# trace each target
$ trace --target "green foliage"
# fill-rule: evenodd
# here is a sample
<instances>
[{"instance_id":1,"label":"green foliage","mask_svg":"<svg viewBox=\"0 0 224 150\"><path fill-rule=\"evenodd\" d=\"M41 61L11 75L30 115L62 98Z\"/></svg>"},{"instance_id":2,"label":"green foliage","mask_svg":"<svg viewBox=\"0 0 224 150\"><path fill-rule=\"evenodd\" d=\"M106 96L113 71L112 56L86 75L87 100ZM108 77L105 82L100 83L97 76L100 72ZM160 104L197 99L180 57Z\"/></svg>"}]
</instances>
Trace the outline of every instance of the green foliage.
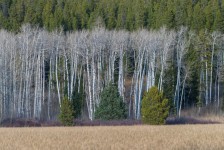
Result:
<instances>
[{"instance_id":1,"label":"green foliage","mask_svg":"<svg viewBox=\"0 0 224 150\"><path fill-rule=\"evenodd\" d=\"M66 126L71 126L73 125L74 113L74 112L71 101L66 97L64 97L64 99L62 101L60 110L59 119L62 124Z\"/></svg>"},{"instance_id":2,"label":"green foliage","mask_svg":"<svg viewBox=\"0 0 224 150\"><path fill-rule=\"evenodd\" d=\"M176 71L174 65L175 64L170 64L170 67L169 68L165 70L164 76L163 87L164 96L169 100L170 112L171 114L175 114L176 109L173 102L175 89L176 81L176 77L175 79L176 73L175 75Z\"/></svg>"},{"instance_id":3,"label":"green foliage","mask_svg":"<svg viewBox=\"0 0 224 150\"><path fill-rule=\"evenodd\" d=\"M164 98L163 93L158 91L157 87L153 87L147 92L146 92L143 98L142 102L142 106L141 110L142 118L143 123L156 125L160 125L165 124L165 120L168 116L169 110L168 99Z\"/></svg>"},{"instance_id":4,"label":"green foliage","mask_svg":"<svg viewBox=\"0 0 224 150\"><path fill-rule=\"evenodd\" d=\"M95 114L95 119L110 120L114 120L125 119L127 115L126 114L126 109L125 104L123 101L121 96L119 96L118 87L111 83L103 90L100 97L101 99L99 106L100 107L97 107Z\"/></svg>"},{"instance_id":5,"label":"green foliage","mask_svg":"<svg viewBox=\"0 0 224 150\"><path fill-rule=\"evenodd\" d=\"M76 112L74 116L76 118L80 117L81 115L82 110L83 106L83 101L84 97L83 92L77 93L79 92L74 92L72 96L72 101L73 99L72 104L75 111L76 109Z\"/></svg>"},{"instance_id":6,"label":"green foliage","mask_svg":"<svg viewBox=\"0 0 224 150\"><path fill-rule=\"evenodd\" d=\"M73 92L72 97L72 104L75 111L75 113L74 117L76 118L80 117L82 112L84 101L85 96L84 92L83 83L82 85L83 81L83 77L82 76L80 83L80 87L79 86L78 83L79 85L79 81L77 78L75 89ZM78 89L78 86L80 88Z\"/></svg>"},{"instance_id":7,"label":"green foliage","mask_svg":"<svg viewBox=\"0 0 224 150\"><path fill-rule=\"evenodd\" d=\"M205 27L205 17L202 7L201 9L199 2L194 8L194 12L192 18L192 29L199 31L200 29L204 29Z\"/></svg>"},{"instance_id":8,"label":"green foliage","mask_svg":"<svg viewBox=\"0 0 224 150\"><path fill-rule=\"evenodd\" d=\"M147 1L143 0L90 0L62 1L50 0L46 1L42 0L9 0L11 1L4 0L0 0L0 20L1 18L0 28L4 28L13 31L18 31L20 27L23 23L29 23L33 25L39 25L40 27L44 27L50 31L63 27L65 31L85 29L91 29L97 18L101 17L106 28L110 30L115 28L118 29L136 30L140 28L155 28L157 29L165 25L169 28L174 28L176 29L182 25L187 26L191 29L198 30L202 28L206 28L209 30L217 30L224 31L224 16L223 18L224 10L224 3L212 0L199 0L195 1L185 0L158 0L160 1L150 0Z\"/></svg>"},{"instance_id":9,"label":"green foliage","mask_svg":"<svg viewBox=\"0 0 224 150\"><path fill-rule=\"evenodd\" d=\"M217 10L215 16L213 30L222 31L223 33L224 29L224 18L223 14L221 14L220 10Z\"/></svg>"}]
</instances>

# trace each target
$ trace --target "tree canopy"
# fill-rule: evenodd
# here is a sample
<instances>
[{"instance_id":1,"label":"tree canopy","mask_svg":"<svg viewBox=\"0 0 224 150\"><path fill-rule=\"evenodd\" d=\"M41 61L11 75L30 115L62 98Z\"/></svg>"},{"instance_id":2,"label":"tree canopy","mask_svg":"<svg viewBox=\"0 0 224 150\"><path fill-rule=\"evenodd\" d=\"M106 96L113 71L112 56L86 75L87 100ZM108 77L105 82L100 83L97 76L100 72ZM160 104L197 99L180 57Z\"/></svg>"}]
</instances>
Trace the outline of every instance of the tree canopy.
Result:
<instances>
[{"instance_id":1,"label":"tree canopy","mask_svg":"<svg viewBox=\"0 0 224 150\"><path fill-rule=\"evenodd\" d=\"M61 27L66 31L85 29L90 29L100 16L102 22L109 30L114 29L126 29L132 31L140 28L157 29L165 25L170 28L178 28L181 26L187 26L191 29L198 30L206 28L211 31L218 30L224 32L224 6L223 1L215 0L198 0L196 1L186 0L111 0L49 0L46 2L43 0L0 0L0 18L1 20L0 27L12 31L18 31L23 23L29 23L33 25L37 25L45 28L51 31Z\"/></svg>"}]
</instances>

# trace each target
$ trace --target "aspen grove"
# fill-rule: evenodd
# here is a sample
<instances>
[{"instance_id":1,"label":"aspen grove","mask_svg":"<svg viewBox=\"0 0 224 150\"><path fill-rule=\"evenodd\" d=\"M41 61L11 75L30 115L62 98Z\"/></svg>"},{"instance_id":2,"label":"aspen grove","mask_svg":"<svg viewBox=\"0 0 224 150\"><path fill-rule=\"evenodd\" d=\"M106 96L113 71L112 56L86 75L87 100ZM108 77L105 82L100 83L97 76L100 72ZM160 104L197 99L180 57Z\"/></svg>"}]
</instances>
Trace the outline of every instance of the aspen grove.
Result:
<instances>
[{"instance_id":1,"label":"aspen grove","mask_svg":"<svg viewBox=\"0 0 224 150\"><path fill-rule=\"evenodd\" d=\"M221 88L223 80L224 35L218 32L209 33L205 30L198 33L191 31L187 27L182 27L178 30L169 30L165 28L149 31L144 29L131 32L123 30L107 30L103 28L96 28L92 30L86 30L70 32L66 33L60 30L52 32L48 32L43 29L36 28L32 28L28 25L24 25L21 29L21 32L16 34L4 30L0 30L0 114L1 120L8 118L34 118L40 120L51 120L56 118L60 109L62 100L66 95L70 101L75 93L83 92L84 97L83 112L82 117L85 113L90 120L94 120L94 113L100 102L100 94L106 85L113 81L118 87L119 93L128 108L128 118L141 119L141 103L144 92L153 86L157 86L169 99L173 112L180 116L183 109L195 106L201 107L205 106L214 105L214 109L221 110L223 94Z\"/></svg>"}]
</instances>

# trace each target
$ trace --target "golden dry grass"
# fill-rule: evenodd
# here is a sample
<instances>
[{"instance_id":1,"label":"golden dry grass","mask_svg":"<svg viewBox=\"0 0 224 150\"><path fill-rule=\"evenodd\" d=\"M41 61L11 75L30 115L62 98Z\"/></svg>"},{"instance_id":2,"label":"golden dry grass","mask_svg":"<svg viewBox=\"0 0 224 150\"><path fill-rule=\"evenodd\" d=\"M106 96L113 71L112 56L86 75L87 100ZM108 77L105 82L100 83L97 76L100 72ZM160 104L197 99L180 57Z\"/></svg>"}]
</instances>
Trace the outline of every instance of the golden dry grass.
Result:
<instances>
[{"instance_id":1,"label":"golden dry grass","mask_svg":"<svg viewBox=\"0 0 224 150\"><path fill-rule=\"evenodd\" d=\"M206 115L199 117L195 117L196 119L204 121L202 120L206 121L211 122L216 122L224 124L224 117L223 116L213 115Z\"/></svg>"},{"instance_id":2,"label":"golden dry grass","mask_svg":"<svg viewBox=\"0 0 224 150\"><path fill-rule=\"evenodd\" d=\"M189 125L167 126L132 126L110 127L58 127L36 128L0 128L0 149L25 150L39 149L42 150L48 149L57 150L57 149L64 150L68 149L77 150L87 149L88 150L108 150L113 149L132 150L130 149L139 150L172 150L170 149L178 150L182 150L186 149L193 150L220 149L220 150L224 149L224 125L218 124L216 125Z\"/></svg>"}]
</instances>

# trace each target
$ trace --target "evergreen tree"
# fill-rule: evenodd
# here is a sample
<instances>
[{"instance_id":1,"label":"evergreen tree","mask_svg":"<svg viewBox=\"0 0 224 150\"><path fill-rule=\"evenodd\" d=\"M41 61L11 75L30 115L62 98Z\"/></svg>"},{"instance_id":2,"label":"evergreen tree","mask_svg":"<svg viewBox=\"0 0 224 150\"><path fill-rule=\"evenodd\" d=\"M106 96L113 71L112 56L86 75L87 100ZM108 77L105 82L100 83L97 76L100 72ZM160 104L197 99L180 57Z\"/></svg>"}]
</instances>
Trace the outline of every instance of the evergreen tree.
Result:
<instances>
[{"instance_id":1,"label":"evergreen tree","mask_svg":"<svg viewBox=\"0 0 224 150\"><path fill-rule=\"evenodd\" d=\"M52 4L52 0L48 0L50 1L47 1L46 5L45 5L43 10L42 17L44 28L45 26L48 30L52 30L50 27L52 23L50 22L53 21L53 11Z\"/></svg>"},{"instance_id":2,"label":"evergreen tree","mask_svg":"<svg viewBox=\"0 0 224 150\"><path fill-rule=\"evenodd\" d=\"M12 4L9 11L10 18L9 22L10 20L10 24L11 26L9 28L10 30L18 32L16 31L19 31L20 27L21 26L24 19L25 13L25 6L23 2L22 1L18 1L14 0Z\"/></svg>"},{"instance_id":3,"label":"evergreen tree","mask_svg":"<svg viewBox=\"0 0 224 150\"><path fill-rule=\"evenodd\" d=\"M213 30L216 31L214 30L219 31L220 31L224 32L224 16L222 15L220 10L219 9L215 11L217 12L214 14L216 14L214 19L214 23Z\"/></svg>"},{"instance_id":4,"label":"evergreen tree","mask_svg":"<svg viewBox=\"0 0 224 150\"><path fill-rule=\"evenodd\" d=\"M65 4L62 14L63 12L63 18L61 19L62 23L62 25L65 31L68 31L73 29L76 30L74 29L79 29L79 26L82 26L78 24L81 24L80 20L77 20L76 16L75 18L75 13L73 14L72 12L76 9L75 6L73 7L72 3L68 2L66 3Z\"/></svg>"},{"instance_id":5,"label":"evergreen tree","mask_svg":"<svg viewBox=\"0 0 224 150\"><path fill-rule=\"evenodd\" d=\"M126 117L126 111L125 104L122 99L122 98L119 94L117 86L115 86L115 85L111 83L106 87L105 88L101 94L100 99L100 103L96 110L95 115L95 119L110 120L114 120L125 119Z\"/></svg>"},{"instance_id":6,"label":"evergreen tree","mask_svg":"<svg viewBox=\"0 0 224 150\"><path fill-rule=\"evenodd\" d=\"M64 97L64 99L62 101L60 110L59 119L62 124L66 126L70 126L73 125L74 113L74 112L71 101L66 97Z\"/></svg>"},{"instance_id":7,"label":"evergreen tree","mask_svg":"<svg viewBox=\"0 0 224 150\"><path fill-rule=\"evenodd\" d=\"M135 27L134 13L131 7L129 6L127 11L126 22L125 28L130 31L133 31Z\"/></svg>"},{"instance_id":8,"label":"evergreen tree","mask_svg":"<svg viewBox=\"0 0 224 150\"><path fill-rule=\"evenodd\" d=\"M187 15L186 18L187 16L186 21L186 27L187 25L190 29L192 27L193 13L193 6L192 1L187 1L187 3L185 7L188 7L186 8L187 10Z\"/></svg>"},{"instance_id":9,"label":"evergreen tree","mask_svg":"<svg viewBox=\"0 0 224 150\"><path fill-rule=\"evenodd\" d=\"M154 21L152 20L154 19L153 16L154 12L153 11L153 3L151 2L149 2L146 9L146 16L147 16L146 20L147 24L147 28L150 29L151 28Z\"/></svg>"},{"instance_id":10,"label":"evergreen tree","mask_svg":"<svg viewBox=\"0 0 224 150\"><path fill-rule=\"evenodd\" d=\"M49 30L54 30L54 29L62 26L65 31L76 30L91 28L98 17L102 18L106 28L111 29L117 28L118 29L136 30L144 27L157 29L165 25L169 28L173 29L173 28L177 29L181 26L187 26L190 28L198 31L203 28L207 28L210 32L217 30L224 31L224 16L223 1L213 0L193 0L195 1L187 0L162 0L158 1L154 0L134 0L130 1L124 0L95 0L91 1L87 0L75 0L77 1L69 0L51 0L47 1L43 0L34 0L30 1L26 0L0 0L1 28L5 28L13 31L17 31L23 23L29 23L33 25L39 25L40 27L44 27Z\"/></svg>"},{"instance_id":11,"label":"evergreen tree","mask_svg":"<svg viewBox=\"0 0 224 150\"><path fill-rule=\"evenodd\" d=\"M146 92L143 98L142 102L142 106L141 111L142 119L143 123L150 124L160 125L161 124L165 124L165 121L168 116L169 110L168 99L164 98L163 93L158 90L157 87L153 87L147 92Z\"/></svg>"},{"instance_id":12,"label":"evergreen tree","mask_svg":"<svg viewBox=\"0 0 224 150\"><path fill-rule=\"evenodd\" d=\"M199 3L194 7L194 11L192 21L192 28L197 31L198 31L205 28L205 18L203 12L203 10L201 8Z\"/></svg>"},{"instance_id":13,"label":"evergreen tree","mask_svg":"<svg viewBox=\"0 0 224 150\"><path fill-rule=\"evenodd\" d=\"M119 4L118 9L117 19L116 26L117 29L124 29L125 27L126 22L127 8L124 2L122 0Z\"/></svg>"},{"instance_id":14,"label":"evergreen tree","mask_svg":"<svg viewBox=\"0 0 224 150\"><path fill-rule=\"evenodd\" d=\"M174 114L175 114L176 111L173 100L174 98L175 87L176 81L176 72L175 65L173 64L169 64L170 67L169 68L165 70L164 76L163 91L165 97L169 100L170 112Z\"/></svg>"},{"instance_id":15,"label":"evergreen tree","mask_svg":"<svg viewBox=\"0 0 224 150\"><path fill-rule=\"evenodd\" d=\"M88 24L89 14L90 14L89 9L89 5L87 4L89 4L87 0L84 0L81 5L80 15L81 17L80 16L81 20L81 25L82 29L86 29Z\"/></svg>"},{"instance_id":16,"label":"evergreen tree","mask_svg":"<svg viewBox=\"0 0 224 150\"><path fill-rule=\"evenodd\" d=\"M165 19L165 23L168 28L171 29L175 27L175 13L173 12L175 12L174 8L174 4L172 0L169 0L167 3L167 9L164 15Z\"/></svg>"},{"instance_id":17,"label":"evergreen tree","mask_svg":"<svg viewBox=\"0 0 224 150\"><path fill-rule=\"evenodd\" d=\"M106 20L107 24L106 22L107 25L107 28L110 29L114 29L116 26L116 17L115 19L116 15L115 17L116 10L114 9L116 9L115 4L112 3L107 5L109 7L105 10L108 11L104 14L106 14L106 18L107 22Z\"/></svg>"},{"instance_id":18,"label":"evergreen tree","mask_svg":"<svg viewBox=\"0 0 224 150\"><path fill-rule=\"evenodd\" d=\"M145 11L146 7L145 8L146 4L146 1L144 0L138 0L140 1L135 1L134 5L133 3L132 5L133 9L131 9L136 11L134 11L134 15L135 21L134 19L135 23L135 29L137 29L142 28L146 26L146 19L147 21L145 14L146 16L146 9Z\"/></svg>"},{"instance_id":19,"label":"evergreen tree","mask_svg":"<svg viewBox=\"0 0 224 150\"><path fill-rule=\"evenodd\" d=\"M35 20L36 18L35 19L36 16L35 15L36 13L32 6L30 4L26 11L26 13L24 17L24 22L27 23L32 24L36 24L39 23Z\"/></svg>"},{"instance_id":20,"label":"evergreen tree","mask_svg":"<svg viewBox=\"0 0 224 150\"><path fill-rule=\"evenodd\" d=\"M79 82L77 79L75 89L73 92L72 97L72 104L75 111L74 117L77 118L81 116L83 107L85 96L83 86L83 77L82 77L80 82L80 88L79 85L78 86ZM79 89L77 88L79 87Z\"/></svg>"},{"instance_id":21,"label":"evergreen tree","mask_svg":"<svg viewBox=\"0 0 224 150\"><path fill-rule=\"evenodd\" d=\"M187 3L185 1L181 1L177 0L175 6L176 4L175 13L175 23L177 27L184 26L186 25L187 13L187 6L186 8Z\"/></svg>"},{"instance_id":22,"label":"evergreen tree","mask_svg":"<svg viewBox=\"0 0 224 150\"><path fill-rule=\"evenodd\" d=\"M63 11L60 5L57 5L55 9L54 15L55 25L57 28L61 28L59 27L63 26Z\"/></svg>"},{"instance_id":23,"label":"evergreen tree","mask_svg":"<svg viewBox=\"0 0 224 150\"><path fill-rule=\"evenodd\" d=\"M206 29L211 30L214 22L214 15L213 10L211 4L209 5L207 5L204 10L204 11L206 18L206 26L205 24Z\"/></svg>"}]
</instances>

